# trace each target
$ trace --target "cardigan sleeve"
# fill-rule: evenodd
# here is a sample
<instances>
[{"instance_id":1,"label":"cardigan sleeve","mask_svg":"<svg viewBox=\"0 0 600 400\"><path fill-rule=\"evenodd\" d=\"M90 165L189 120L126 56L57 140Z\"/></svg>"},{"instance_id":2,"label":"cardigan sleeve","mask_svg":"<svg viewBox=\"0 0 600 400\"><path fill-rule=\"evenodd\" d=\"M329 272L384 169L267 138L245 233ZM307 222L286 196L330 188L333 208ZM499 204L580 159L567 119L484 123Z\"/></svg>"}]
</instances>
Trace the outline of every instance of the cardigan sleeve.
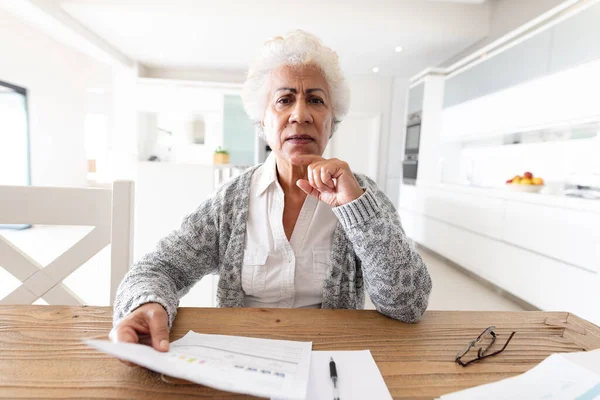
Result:
<instances>
[{"instance_id":1,"label":"cardigan sleeve","mask_svg":"<svg viewBox=\"0 0 600 400\"><path fill-rule=\"evenodd\" d=\"M427 307L432 284L426 265L405 234L398 214L390 200L377 186L374 182L365 177L357 176L365 191L363 195L352 202L332 209L352 243L355 252L361 261L366 288L373 303L379 312L392 318L407 322L418 322Z\"/></svg>"}]
</instances>

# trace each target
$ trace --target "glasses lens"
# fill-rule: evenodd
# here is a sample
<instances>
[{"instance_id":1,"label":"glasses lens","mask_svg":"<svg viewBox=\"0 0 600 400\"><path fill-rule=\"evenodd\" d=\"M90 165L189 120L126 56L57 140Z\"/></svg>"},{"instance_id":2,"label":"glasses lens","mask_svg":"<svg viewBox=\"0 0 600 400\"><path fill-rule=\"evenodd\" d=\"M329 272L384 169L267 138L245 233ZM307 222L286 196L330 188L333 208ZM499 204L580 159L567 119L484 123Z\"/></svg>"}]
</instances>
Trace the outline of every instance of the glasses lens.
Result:
<instances>
[{"instance_id":1,"label":"glasses lens","mask_svg":"<svg viewBox=\"0 0 600 400\"><path fill-rule=\"evenodd\" d=\"M457 353L456 357L457 359L462 357L469 352L469 351L476 343L475 339L474 341L472 341L463 348L462 350Z\"/></svg>"},{"instance_id":2,"label":"glasses lens","mask_svg":"<svg viewBox=\"0 0 600 400\"><path fill-rule=\"evenodd\" d=\"M457 354L457 358L466 357L468 360L478 358L484 355L494 342L496 337L494 332L495 326L490 326L484 331L474 340L467 345Z\"/></svg>"}]
</instances>

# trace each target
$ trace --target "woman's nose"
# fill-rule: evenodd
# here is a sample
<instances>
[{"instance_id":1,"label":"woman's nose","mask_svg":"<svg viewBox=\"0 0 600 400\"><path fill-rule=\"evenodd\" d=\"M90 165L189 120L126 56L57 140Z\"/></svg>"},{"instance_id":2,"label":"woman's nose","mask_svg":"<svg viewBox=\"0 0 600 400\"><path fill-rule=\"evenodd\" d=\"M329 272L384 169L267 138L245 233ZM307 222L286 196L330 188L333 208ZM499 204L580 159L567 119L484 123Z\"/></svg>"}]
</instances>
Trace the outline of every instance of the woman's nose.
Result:
<instances>
[{"instance_id":1,"label":"woman's nose","mask_svg":"<svg viewBox=\"0 0 600 400\"><path fill-rule=\"evenodd\" d=\"M291 111L289 119L289 123L312 123L313 119L310 110L304 101L297 101Z\"/></svg>"}]
</instances>

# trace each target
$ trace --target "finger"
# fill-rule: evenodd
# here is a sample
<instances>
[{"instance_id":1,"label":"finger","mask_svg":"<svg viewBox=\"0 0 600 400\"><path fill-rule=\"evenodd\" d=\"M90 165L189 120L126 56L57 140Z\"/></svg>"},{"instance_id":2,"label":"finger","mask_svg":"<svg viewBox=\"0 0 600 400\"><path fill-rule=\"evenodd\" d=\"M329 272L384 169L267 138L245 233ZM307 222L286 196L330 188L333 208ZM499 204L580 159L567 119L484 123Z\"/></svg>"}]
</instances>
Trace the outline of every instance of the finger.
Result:
<instances>
[{"instance_id":1,"label":"finger","mask_svg":"<svg viewBox=\"0 0 600 400\"><path fill-rule=\"evenodd\" d=\"M139 343L145 345L152 347L152 339L150 335L140 335Z\"/></svg>"},{"instance_id":2,"label":"finger","mask_svg":"<svg viewBox=\"0 0 600 400\"><path fill-rule=\"evenodd\" d=\"M314 188L316 188L316 184L314 181L313 168L310 166L308 166L307 171L307 179L310 185Z\"/></svg>"},{"instance_id":3,"label":"finger","mask_svg":"<svg viewBox=\"0 0 600 400\"><path fill-rule=\"evenodd\" d=\"M332 178L332 175L327 168L321 168L321 179L324 184L331 189L335 189L335 185Z\"/></svg>"},{"instance_id":4,"label":"finger","mask_svg":"<svg viewBox=\"0 0 600 400\"><path fill-rule=\"evenodd\" d=\"M347 173L351 175L352 175L352 173L349 166L346 162L336 159L331 163L336 166L331 171L332 177L334 178L338 178L344 174Z\"/></svg>"},{"instance_id":5,"label":"finger","mask_svg":"<svg viewBox=\"0 0 600 400\"><path fill-rule=\"evenodd\" d=\"M150 334L152 341L152 347L159 351L168 351L169 347L168 317L166 312L163 308L158 311L151 310L148 314L148 325L150 330Z\"/></svg>"},{"instance_id":6,"label":"finger","mask_svg":"<svg viewBox=\"0 0 600 400\"><path fill-rule=\"evenodd\" d=\"M133 327L129 325L124 325L122 324L113 328L109 334L109 338L114 342L139 343L139 337ZM119 361L128 366L136 366L136 364L124 360L119 358Z\"/></svg>"},{"instance_id":7,"label":"finger","mask_svg":"<svg viewBox=\"0 0 600 400\"><path fill-rule=\"evenodd\" d=\"M114 328L109 335L109 338L114 342L139 343L139 337L134 327L126 323L122 323Z\"/></svg>"},{"instance_id":8,"label":"finger","mask_svg":"<svg viewBox=\"0 0 600 400\"><path fill-rule=\"evenodd\" d=\"M307 180L303 179L299 179L296 183L297 186L301 189L308 195L310 195L318 199L319 199L319 191L310 185L310 184Z\"/></svg>"},{"instance_id":9,"label":"finger","mask_svg":"<svg viewBox=\"0 0 600 400\"><path fill-rule=\"evenodd\" d=\"M316 155L304 154L302 155L294 155L290 157L290 161L292 164L299 165L309 165L314 162L326 160L320 156Z\"/></svg>"},{"instance_id":10,"label":"finger","mask_svg":"<svg viewBox=\"0 0 600 400\"><path fill-rule=\"evenodd\" d=\"M322 164L317 164L316 168L313 168L312 173L313 177L313 181L316 185L316 188L321 192L331 192L331 189L322 181L321 176L321 172L323 168L324 168Z\"/></svg>"}]
</instances>

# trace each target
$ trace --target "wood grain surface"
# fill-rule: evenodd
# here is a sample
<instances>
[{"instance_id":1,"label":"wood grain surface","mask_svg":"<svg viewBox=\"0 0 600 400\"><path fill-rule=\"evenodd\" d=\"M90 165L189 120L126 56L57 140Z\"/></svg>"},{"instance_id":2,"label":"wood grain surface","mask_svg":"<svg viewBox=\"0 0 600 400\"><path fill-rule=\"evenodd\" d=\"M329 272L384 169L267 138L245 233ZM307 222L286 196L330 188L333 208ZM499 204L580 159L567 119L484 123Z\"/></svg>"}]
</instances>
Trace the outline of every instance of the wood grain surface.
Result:
<instances>
[{"instance_id":1,"label":"wood grain surface","mask_svg":"<svg viewBox=\"0 0 600 400\"><path fill-rule=\"evenodd\" d=\"M419 324L406 324L393 320L373 311L299 309L251 309L181 308L171 332L171 341L178 339L191 330L201 333L224 334L286 340L313 341L313 350L370 350L393 397L399 399L431 399L450 392L510 377L528 370L552 353L600 349L600 328L567 312L476 312L428 311ZM99 352L82 343L81 339L106 339L111 327L111 307L16 306L0 306L0 398L20 399L78 398L121 399L251 398L219 391L196 384L180 383L140 367L128 367L112 357ZM495 325L499 336L497 345L502 345L513 329L516 334L506 350L501 354L464 368L454 363L455 354L489 325Z\"/></svg>"}]
</instances>

